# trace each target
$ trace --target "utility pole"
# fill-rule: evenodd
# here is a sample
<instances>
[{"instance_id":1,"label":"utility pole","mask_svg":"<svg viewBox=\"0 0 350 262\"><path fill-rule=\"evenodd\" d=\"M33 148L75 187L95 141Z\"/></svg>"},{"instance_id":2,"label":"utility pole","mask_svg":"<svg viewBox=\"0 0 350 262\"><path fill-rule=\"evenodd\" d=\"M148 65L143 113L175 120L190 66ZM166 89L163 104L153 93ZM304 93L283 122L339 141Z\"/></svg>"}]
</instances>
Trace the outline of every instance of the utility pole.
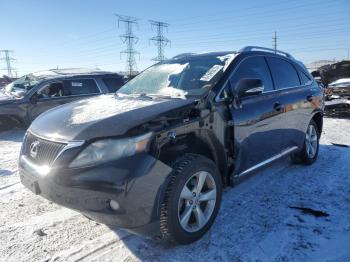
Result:
<instances>
[{"instance_id":1,"label":"utility pole","mask_svg":"<svg viewBox=\"0 0 350 262\"><path fill-rule=\"evenodd\" d=\"M134 43L135 45L138 41L138 37L135 36L133 32L133 27L134 25L138 26L137 18L135 18L128 16L124 16L116 14L118 18L118 29L121 22L125 24L125 28L126 30L124 34L120 35L122 42L126 44L126 50L122 51L121 50L121 54L126 54L127 58L126 63L126 70L128 73L129 77L131 77L136 74L137 68L137 67L135 59L135 54L140 54L134 48Z\"/></svg>"},{"instance_id":2,"label":"utility pole","mask_svg":"<svg viewBox=\"0 0 350 262\"><path fill-rule=\"evenodd\" d=\"M4 58L1 58L0 60L4 60L6 64L6 68L2 70L7 70L7 75L9 78L13 78L13 76L14 76L12 72L14 69L11 65L11 61L12 61L16 60L12 57L11 58L11 54L13 54L13 51L11 50L0 50L0 53L2 53L4 54Z\"/></svg>"},{"instance_id":3,"label":"utility pole","mask_svg":"<svg viewBox=\"0 0 350 262\"><path fill-rule=\"evenodd\" d=\"M276 54L277 50L277 34L275 30L274 35L273 39L272 37L273 41L273 48L275 51Z\"/></svg>"},{"instance_id":4,"label":"utility pole","mask_svg":"<svg viewBox=\"0 0 350 262\"><path fill-rule=\"evenodd\" d=\"M157 35L149 39L157 46L158 52L158 56L152 59L152 60L160 62L166 59L164 55L164 48L169 42L170 44L170 40L165 37L163 29L165 28L168 29L169 25L168 23L160 22L161 21L148 20L150 21L152 30L154 27L156 30Z\"/></svg>"}]
</instances>

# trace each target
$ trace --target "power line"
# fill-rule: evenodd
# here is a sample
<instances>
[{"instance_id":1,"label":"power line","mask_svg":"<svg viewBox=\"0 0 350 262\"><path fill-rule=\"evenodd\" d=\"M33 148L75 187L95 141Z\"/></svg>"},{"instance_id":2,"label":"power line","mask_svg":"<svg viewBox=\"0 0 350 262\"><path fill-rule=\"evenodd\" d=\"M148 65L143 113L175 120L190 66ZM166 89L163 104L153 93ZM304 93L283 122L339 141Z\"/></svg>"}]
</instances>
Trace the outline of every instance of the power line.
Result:
<instances>
[{"instance_id":1,"label":"power line","mask_svg":"<svg viewBox=\"0 0 350 262\"><path fill-rule=\"evenodd\" d=\"M273 43L273 48L275 51L276 54L277 50L277 34L275 30L274 35L273 39L272 37Z\"/></svg>"},{"instance_id":2,"label":"power line","mask_svg":"<svg viewBox=\"0 0 350 262\"><path fill-rule=\"evenodd\" d=\"M14 76L13 71L15 70L11 65L11 61L12 61L16 60L12 57L11 58L11 54L13 54L13 51L11 50L0 50L0 53L4 53L4 58L1 58L0 60L4 60L6 64L6 68L2 70L7 70L7 76L11 78L15 77Z\"/></svg>"},{"instance_id":3,"label":"power line","mask_svg":"<svg viewBox=\"0 0 350 262\"><path fill-rule=\"evenodd\" d=\"M218 48L218 45L225 46L225 47L230 46L230 49L236 45L238 40L240 41L239 47L240 46L242 45L242 41L245 40L244 41L243 45L247 45L251 44L252 40L256 44L262 45L262 42L257 42L257 40L266 40L269 38L265 37L260 37L262 36L257 37L251 36L253 37L241 38L237 38L235 39L231 37L229 38L223 38L219 40L215 39L206 41L187 41L176 44L176 47L187 47L188 49L189 44L195 44L195 47L204 46L209 46L207 45L215 46L215 48ZM294 39L288 40L287 39L283 42L290 44L300 44L303 40L310 39L314 39L319 38L323 39L325 38L325 34L323 33L322 35L310 34L305 37L302 35L296 35L292 38ZM326 37L330 37L329 33ZM263 45L266 45L265 41L264 41ZM336 30L332 30L333 33Z\"/></svg>"},{"instance_id":4,"label":"power line","mask_svg":"<svg viewBox=\"0 0 350 262\"><path fill-rule=\"evenodd\" d=\"M294 9L298 10L307 8L312 6L312 11L316 11L325 8L329 7L328 10L329 13L329 8L334 6L335 1L331 2L327 1L317 3L319 4L315 5L315 3L300 4L302 5L283 6L276 9L272 8L263 12L261 12L254 2L254 8L250 8L255 12L244 12L244 10L249 10L249 8L240 10L240 14L235 15L235 24L237 24L237 20L241 20L246 21L246 17L262 18L266 18L267 14L269 16L276 14L278 19L282 18L281 14L289 13ZM188 22L183 23L181 22L176 23L176 26L180 26L182 28L189 25L195 25L197 24L206 28L208 26L205 24L211 24L215 26L217 22L223 22L226 18L228 21L232 21L232 13L236 10L226 10L224 11L217 11L211 15L207 14L200 17L200 19L195 19L199 21L197 21L188 23ZM184 21L189 21L191 18L188 19L184 18L177 18L177 20ZM291 1L287 1L284 3L291 3ZM225 13L229 16L224 16ZM299 3L297 0L295 3Z\"/></svg>"},{"instance_id":5,"label":"power line","mask_svg":"<svg viewBox=\"0 0 350 262\"><path fill-rule=\"evenodd\" d=\"M158 55L153 60L159 62L165 60L164 52L164 48L169 42L170 44L170 40L165 37L164 34L163 29L166 28L166 30L169 26L169 24L168 23L160 22L161 21L148 20L150 21L152 30L154 27L156 30L157 35L149 39L157 46L158 51Z\"/></svg>"},{"instance_id":6,"label":"power line","mask_svg":"<svg viewBox=\"0 0 350 262\"><path fill-rule=\"evenodd\" d=\"M135 54L140 54L134 48L134 43L135 45L138 41L138 37L135 36L133 32L133 25L139 26L138 25L137 18L132 17L128 16L124 16L116 14L118 18L118 28L121 21L123 24L124 22L126 31L124 35L120 35L122 42L126 44L126 50L122 51L121 52L122 55L123 53L127 55L126 66L126 72L127 70L129 76L134 76L137 72L137 67L135 59Z\"/></svg>"}]
</instances>

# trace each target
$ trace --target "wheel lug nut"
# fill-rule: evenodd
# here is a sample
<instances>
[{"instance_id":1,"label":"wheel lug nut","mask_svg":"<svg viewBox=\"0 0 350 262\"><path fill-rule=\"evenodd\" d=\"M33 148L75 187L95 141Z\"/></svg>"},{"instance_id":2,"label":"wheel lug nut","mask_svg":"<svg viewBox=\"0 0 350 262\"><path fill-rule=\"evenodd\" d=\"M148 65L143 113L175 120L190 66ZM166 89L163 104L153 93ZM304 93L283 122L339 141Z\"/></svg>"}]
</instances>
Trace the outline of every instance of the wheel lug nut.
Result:
<instances>
[{"instance_id":1,"label":"wheel lug nut","mask_svg":"<svg viewBox=\"0 0 350 262\"><path fill-rule=\"evenodd\" d=\"M194 192L191 194L194 196L196 196L196 193Z\"/></svg>"},{"instance_id":2,"label":"wheel lug nut","mask_svg":"<svg viewBox=\"0 0 350 262\"><path fill-rule=\"evenodd\" d=\"M193 202L192 199L191 201L190 199L189 204L191 204L192 206Z\"/></svg>"}]
</instances>

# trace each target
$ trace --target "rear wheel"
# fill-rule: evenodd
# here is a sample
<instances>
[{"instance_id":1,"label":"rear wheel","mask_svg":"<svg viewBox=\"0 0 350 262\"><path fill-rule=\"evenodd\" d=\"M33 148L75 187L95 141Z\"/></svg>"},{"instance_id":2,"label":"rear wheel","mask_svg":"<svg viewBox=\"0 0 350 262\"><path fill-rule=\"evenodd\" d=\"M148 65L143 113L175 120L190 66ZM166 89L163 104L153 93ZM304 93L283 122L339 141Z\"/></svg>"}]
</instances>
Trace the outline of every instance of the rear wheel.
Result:
<instances>
[{"instance_id":1,"label":"rear wheel","mask_svg":"<svg viewBox=\"0 0 350 262\"><path fill-rule=\"evenodd\" d=\"M304 145L302 150L300 153L299 157L302 163L309 165L315 162L317 158L319 149L319 140L320 136L317 125L314 121L312 119L306 131Z\"/></svg>"},{"instance_id":2,"label":"rear wheel","mask_svg":"<svg viewBox=\"0 0 350 262\"><path fill-rule=\"evenodd\" d=\"M160 227L163 237L168 240L181 244L188 244L197 240L207 232L213 223L220 207L222 191L221 177L215 164L210 160L203 156L192 154L187 154L173 164L173 172L171 175L170 180L161 209Z\"/></svg>"}]
</instances>

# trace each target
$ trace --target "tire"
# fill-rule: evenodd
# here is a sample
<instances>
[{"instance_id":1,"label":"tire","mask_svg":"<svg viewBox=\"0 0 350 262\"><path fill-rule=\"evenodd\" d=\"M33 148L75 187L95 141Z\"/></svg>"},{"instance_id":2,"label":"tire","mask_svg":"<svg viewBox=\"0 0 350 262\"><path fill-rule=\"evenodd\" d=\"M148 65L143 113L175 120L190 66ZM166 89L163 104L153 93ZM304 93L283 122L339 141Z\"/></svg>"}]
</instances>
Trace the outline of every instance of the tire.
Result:
<instances>
[{"instance_id":1,"label":"tire","mask_svg":"<svg viewBox=\"0 0 350 262\"><path fill-rule=\"evenodd\" d=\"M313 164L316 160L318 156L319 148L319 143L320 135L318 127L314 120L311 120L307 129L305 136L305 140L304 142L302 151L299 153L298 157L300 160L302 164L309 165ZM311 135L311 143L310 140L310 133Z\"/></svg>"},{"instance_id":2,"label":"tire","mask_svg":"<svg viewBox=\"0 0 350 262\"><path fill-rule=\"evenodd\" d=\"M174 162L173 166L173 171L170 175L168 186L161 206L160 223L160 229L163 240L173 242L177 244L189 244L199 239L210 229L216 217L220 207L222 194L222 183L220 174L214 162L207 158L200 155L192 154L186 154Z\"/></svg>"}]
</instances>

